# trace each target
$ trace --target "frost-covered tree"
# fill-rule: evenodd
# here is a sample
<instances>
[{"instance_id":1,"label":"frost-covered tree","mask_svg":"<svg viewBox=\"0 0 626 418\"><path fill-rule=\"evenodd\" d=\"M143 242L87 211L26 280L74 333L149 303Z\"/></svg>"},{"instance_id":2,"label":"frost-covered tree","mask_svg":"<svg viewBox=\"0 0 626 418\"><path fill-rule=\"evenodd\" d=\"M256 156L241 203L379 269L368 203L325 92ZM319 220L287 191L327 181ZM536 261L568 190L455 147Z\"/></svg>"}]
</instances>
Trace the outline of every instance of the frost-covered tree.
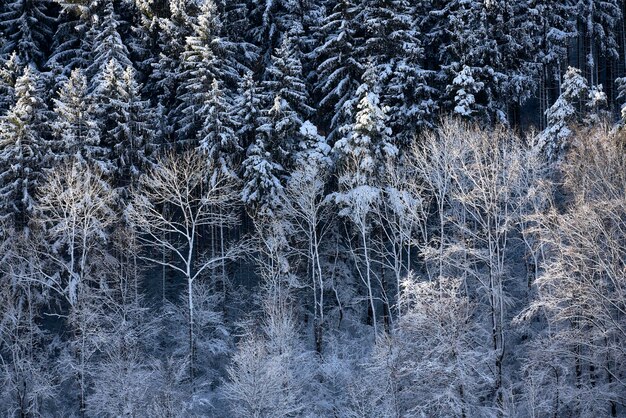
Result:
<instances>
[{"instance_id":1,"label":"frost-covered tree","mask_svg":"<svg viewBox=\"0 0 626 418\"><path fill-rule=\"evenodd\" d=\"M232 176L237 177L237 166L242 160L241 156L243 149L240 144L238 136L236 132L237 124L234 113L234 108L230 98L226 96L217 79L214 79L211 85L211 90L209 99L203 105L203 109L199 112L206 117L198 134L199 144L199 148L213 161L212 165L219 169L225 174Z\"/></svg>"},{"instance_id":2,"label":"frost-covered tree","mask_svg":"<svg viewBox=\"0 0 626 418\"><path fill-rule=\"evenodd\" d=\"M2 217L12 217L15 222L22 227L26 225L33 210L35 189L42 178L45 158L48 151L47 125L48 113L44 100L39 75L34 68L27 66L16 81L15 88L16 102L0 121L0 163L2 167L0 177L0 194L2 201L0 212Z\"/></svg>"},{"instance_id":3,"label":"frost-covered tree","mask_svg":"<svg viewBox=\"0 0 626 418\"><path fill-rule=\"evenodd\" d=\"M48 6L50 2L46 0L35 1L29 0L7 0L0 8L0 28L3 33L5 41L1 48L0 53L9 54L15 51L24 63L35 65L42 65L47 56L48 52L48 41L51 37L54 20L48 13Z\"/></svg>"},{"instance_id":4,"label":"frost-covered tree","mask_svg":"<svg viewBox=\"0 0 626 418\"><path fill-rule=\"evenodd\" d=\"M98 74L102 74L111 60L115 60L123 69L132 65L129 56L128 50L122 39L118 30L120 25L119 16L115 11L113 0L105 0L102 14L95 14L92 16L93 22L90 31L86 36L91 36L91 57L86 71L89 76L97 76L94 78L95 86L100 80Z\"/></svg>"},{"instance_id":5,"label":"frost-covered tree","mask_svg":"<svg viewBox=\"0 0 626 418\"><path fill-rule=\"evenodd\" d=\"M89 281L98 281L97 270L102 267L101 261L107 259L107 252L104 245L111 227L115 221L114 212L114 195L109 184L103 180L97 169L93 168L78 160L73 160L56 167L49 175L38 191L37 214L37 221L42 227L44 234L42 245L37 251L43 263L48 265L39 271L43 276L39 282L64 298L72 307L78 304L82 291L87 291Z\"/></svg>"},{"instance_id":6,"label":"frost-covered tree","mask_svg":"<svg viewBox=\"0 0 626 418\"><path fill-rule=\"evenodd\" d=\"M266 72L265 76L267 79L265 82L267 91L280 97L285 101L289 109L298 115L293 118L305 118L313 113L313 109L309 104L310 100L303 74L301 59L301 54L296 41L298 33L287 33L283 37L280 47L275 50L271 57L271 63Z\"/></svg>"},{"instance_id":7,"label":"frost-covered tree","mask_svg":"<svg viewBox=\"0 0 626 418\"><path fill-rule=\"evenodd\" d=\"M355 17L358 10L356 4L351 0L340 0L329 9L325 24L320 27L321 37L320 43L310 54L317 66L314 88L316 97L318 98L322 119L329 128L329 140L334 141L339 135L339 129L346 121L346 116L342 110L347 101L353 100L361 83L361 77L365 67L363 62L353 54L358 42L358 25Z\"/></svg>"},{"instance_id":8,"label":"frost-covered tree","mask_svg":"<svg viewBox=\"0 0 626 418\"><path fill-rule=\"evenodd\" d=\"M100 145L100 132L96 120L96 111L93 99L88 93L86 78L81 69L76 69L71 72L69 79L60 86L57 98L53 99L54 105L53 111L54 117L51 125L55 139L52 144L52 155L57 162L75 158L92 163L103 163L107 153Z\"/></svg>"},{"instance_id":9,"label":"frost-covered tree","mask_svg":"<svg viewBox=\"0 0 626 418\"><path fill-rule=\"evenodd\" d=\"M14 104L15 98L15 84L18 77L21 73L21 63L16 53L12 53L7 59L2 62L2 67L0 67L0 115L6 111Z\"/></svg>"},{"instance_id":10,"label":"frost-covered tree","mask_svg":"<svg viewBox=\"0 0 626 418\"><path fill-rule=\"evenodd\" d=\"M141 93L142 87L138 80L135 70L129 66L122 73L118 88L116 101L110 104L116 105L119 119L111 132L114 138L112 153L115 175L115 182L117 187L125 187L137 180L142 170L146 169L148 165L148 154L153 144L154 136L153 126L154 122L154 115L149 101L143 99Z\"/></svg>"},{"instance_id":11,"label":"frost-covered tree","mask_svg":"<svg viewBox=\"0 0 626 418\"><path fill-rule=\"evenodd\" d=\"M368 63L363 78L369 80L376 80L381 96L381 102L390 108L390 125L398 133L403 133L419 126L427 126L435 110L435 105L431 98L435 91L427 83L434 73L422 69L425 57L422 42L422 20L414 18L417 13L425 13L423 4L394 0L366 0L357 7L358 12L355 18L359 25L363 26L364 31L351 54Z\"/></svg>"},{"instance_id":12,"label":"frost-covered tree","mask_svg":"<svg viewBox=\"0 0 626 418\"><path fill-rule=\"evenodd\" d=\"M481 110L481 118L493 122L506 122L509 105L517 105L529 98L532 91L532 52L535 46L528 34L528 29L524 24L527 11L526 3L499 1L456 0L438 4L431 14L438 20L428 34L438 52L441 68L437 77L443 84L441 89L447 93L444 103L446 108L453 110L457 105L454 99L457 95L454 81L462 71L470 72L478 91L474 99L476 108ZM511 94L515 95L517 103L512 100Z\"/></svg>"},{"instance_id":13,"label":"frost-covered tree","mask_svg":"<svg viewBox=\"0 0 626 418\"><path fill-rule=\"evenodd\" d=\"M222 37L222 24L217 7L214 1L210 0L203 3L197 23L193 27L194 31L192 36L187 37L179 72L181 84L178 88L178 94L180 102L176 109L178 121L179 139L182 143L194 141L206 118L209 108L205 104L211 98L211 84L215 80L235 86L239 78L239 71L247 70L245 66L238 61L236 53L236 44Z\"/></svg>"},{"instance_id":14,"label":"frost-covered tree","mask_svg":"<svg viewBox=\"0 0 626 418\"><path fill-rule=\"evenodd\" d=\"M19 414L27 415L40 414L54 405L53 399L55 394L54 372L50 366L47 347L50 341L39 323L44 294L28 278L32 270L30 266L32 258L24 255L28 235L15 230L7 223L2 223L3 232L0 236L0 247L4 255L0 263L0 275L2 282L0 289L0 356L3 360L0 369L0 381L4 387L0 396L1 412L8 415Z\"/></svg>"},{"instance_id":15,"label":"frost-covered tree","mask_svg":"<svg viewBox=\"0 0 626 418\"><path fill-rule=\"evenodd\" d=\"M194 294L194 285L202 281L203 277L226 260L232 259L238 255L241 249L241 245L229 243L227 249L220 255L212 256L199 248L197 244L203 228L214 226L232 226L237 224L237 196L233 179L215 168L199 153L188 152L179 156L172 154L157 159L155 166L139 179L139 188L126 212L129 220L138 233L138 242L144 248L171 252L172 258L155 257L148 251L140 253L140 257L149 262L162 266L180 274L186 284L185 297L187 316L187 357L189 364L189 379L193 382L196 371L197 343L196 339L197 331Z\"/></svg>"},{"instance_id":16,"label":"frost-covered tree","mask_svg":"<svg viewBox=\"0 0 626 418\"><path fill-rule=\"evenodd\" d=\"M406 388L397 395L401 415L410 414L442 417L451 415L461 416L488 415L490 407L484 405L481 398L492 382L489 370L491 355L485 330L476 321L474 314L476 307L463 292L462 282L458 279L442 278L435 282L427 281L420 282L411 277L403 282L400 303L404 314L396 325L391 351L397 356L392 384Z\"/></svg>"},{"instance_id":17,"label":"frost-covered tree","mask_svg":"<svg viewBox=\"0 0 626 418\"><path fill-rule=\"evenodd\" d=\"M395 158L399 151L392 139L392 132L388 125L388 107L381 104L378 92L367 84L362 84L357 91L358 99L351 102L347 111L352 117L349 123L342 127L343 137L335 143L334 150L340 167L348 167L351 171L350 178L341 179L347 187L368 184L374 179L381 175L384 162L389 158Z\"/></svg>"},{"instance_id":18,"label":"frost-covered tree","mask_svg":"<svg viewBox=\"0 0 626 418\"><path fill-rule=\"evenodd\" d=\"M556 101L546 112L548 123L546 128L540 135L538 139L538 146L542 148L549 159L553 160L558 158L561 151L568 146L568 140L571 136L573 126L587 123L597 115L599 107L606 101L606 97L602 91L602 86L589 86L580 69L570 67L564 76L561 88L561 93Z\"/></svg>"},{"instance_id":19,"label":"frost-covered tree","mask_svg":"<svg viewBox=\"0 0 626 418\"><path fill-rule=\"evenodd\" d=\"M284 169L279 163L274 160L273 153L266 147L266 138L260 134L254 143L249 146L246 159L242 162L242 180L244 184L241 196L243 203L254 211L263 214L272 215L273 211L277 208L280 197L283 192L283 185L280 179L283 175Z\"/></svg>"},{"instance_id":20,"label":"frost-covered tree","mask_svg":"<svg viewBox=\"0 0 626 418\"><path fill-rule=\"evenodd\" d=\"M254 79L252 71L248 71L244 75L239 85L234 105L234 116L238 124L238 128L236 132L241 141L241 145L246 149L255 141L257 129L261 122L261 114L267 95Z\"/></svg>"}]
</instances>

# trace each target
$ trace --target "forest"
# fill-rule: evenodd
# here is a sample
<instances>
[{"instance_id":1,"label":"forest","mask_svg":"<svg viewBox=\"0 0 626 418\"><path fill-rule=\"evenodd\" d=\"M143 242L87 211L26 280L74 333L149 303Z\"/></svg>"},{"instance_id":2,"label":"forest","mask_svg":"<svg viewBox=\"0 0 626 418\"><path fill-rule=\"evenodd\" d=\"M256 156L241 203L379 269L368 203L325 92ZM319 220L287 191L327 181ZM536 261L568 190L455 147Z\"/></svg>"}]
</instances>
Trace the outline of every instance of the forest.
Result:
<instances>
[{"instance_id":1,"label":"forest","mask_svg":"<svg viewBox=\"0 0 626 418\"><path fill-rule=\"evenodd\" d=\"M0 0L0 417L334 417L589 418L626 416L626 2L617 0Z\"/></svg>"}]
</instances>

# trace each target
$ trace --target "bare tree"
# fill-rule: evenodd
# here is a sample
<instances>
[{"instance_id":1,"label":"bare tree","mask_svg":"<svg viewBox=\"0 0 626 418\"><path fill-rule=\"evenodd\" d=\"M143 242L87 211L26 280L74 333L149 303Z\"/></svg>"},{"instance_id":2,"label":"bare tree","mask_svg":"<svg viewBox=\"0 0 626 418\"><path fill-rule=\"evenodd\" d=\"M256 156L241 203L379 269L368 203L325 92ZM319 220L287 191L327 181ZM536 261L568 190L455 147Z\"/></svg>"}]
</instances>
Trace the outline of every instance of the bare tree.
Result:
<instances>
[{"instance_id":1,"label":"bare tree","mask_svg":"<svg viewBox=\"0 0 626 418\"><path fill-rule=\"evenodd\" d=\"M214 268L220 267L222 261L233 259L241 253L242 245L232 244L221 255L210 257L198 248L198 241L203 238L201 234L204 229L213 226L235 226L238 222L238 196L233 178L212 167L210 162L197 153L187 152L180 155L168 154L158 158L154 167L140 178L138 189L126 213L132 225L138 230L137 241L145 250L139 253L142 259L168 268L181 275L187 286L189 365L190 378L193 382L195 353L194 328L194 282ZM168 251L173 255L171 259L152 255L153 251Z\"/></svg>"},{"instance_id":2,"label":"bare tree","mask_svg":"<svg viewBox=\"0 0 626 418\"><path fill-rule=\"evenodd\" d=\"M115 196L110 187L97 171L77 161L73 161L52 171L39 191L39 197L37 207L37 220L42 228L47 245L36 247L35 251L49 268L38 269L41 279L35 278L42 284L52 289L62 296L74 307L78 302L80 286L85 284L86 278L99 276L94 270L101 267L97 261L106 258L106 251L104 247L110 227L115 223L116 217L113 209Z\"/></svg>"},{"instance_id":3,"label":"bare tree","mask_svg":"<svg viewBox=\"0 0 626 418\"><path fill-rule=\"evenodd\" d=\"M284 198L278 214L280 218L284 219L289 225L291 244L296 250L298 258L306 261L306 270L313 292L314 314L314 329L316 348L319 353L322 349L325 304L324 293L328 286L326 282L322 259L322 247L330 228L330 214L331 206L324 200L327 175L323 167L313 161L309 161L300 164L292 174L285 189Z\"/></svg>"}]
</instances>

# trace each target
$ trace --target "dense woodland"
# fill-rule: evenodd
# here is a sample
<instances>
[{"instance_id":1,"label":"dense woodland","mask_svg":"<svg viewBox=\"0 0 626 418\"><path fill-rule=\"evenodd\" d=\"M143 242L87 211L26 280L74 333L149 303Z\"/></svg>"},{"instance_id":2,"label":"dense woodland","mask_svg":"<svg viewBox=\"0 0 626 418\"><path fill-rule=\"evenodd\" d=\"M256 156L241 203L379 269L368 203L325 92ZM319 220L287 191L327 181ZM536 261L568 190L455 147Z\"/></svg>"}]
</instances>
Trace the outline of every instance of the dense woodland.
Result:
<instances>
[{"instance_id":1,"label":"dense woodland","mask_svg":"<svg viewBox=\"0 0 626 418\"><path fill-rule=\"evenodd\" d=\"M0 2L0 415L10 417L464 417L597 417L626 415L626 45L625 1L615 0L4 0Z\"/></svg>"}]
</instances>

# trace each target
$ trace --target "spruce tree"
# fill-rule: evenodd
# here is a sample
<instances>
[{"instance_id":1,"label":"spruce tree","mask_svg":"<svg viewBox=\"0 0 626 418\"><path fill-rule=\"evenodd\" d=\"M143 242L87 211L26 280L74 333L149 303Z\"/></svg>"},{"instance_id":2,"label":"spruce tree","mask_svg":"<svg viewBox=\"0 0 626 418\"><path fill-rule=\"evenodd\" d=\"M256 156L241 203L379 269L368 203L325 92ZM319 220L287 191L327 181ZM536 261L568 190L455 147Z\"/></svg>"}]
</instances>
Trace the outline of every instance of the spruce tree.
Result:
<instances>
[{"instance_id":1,"label":"spruce tree","mask_svg":"<svg viewBox=\"0 0 626 418\"><path fill-rule=\"evenodd\" d=\"M4 34L5 42L0 47L0 53L9 54L14 51L24 63L39 65L43 64L48 52L48 42L52 34L54 19L47 14L49 0L7 0L0 8L0 32Z\"/></svg>"},{"instance_id":2,"label":"spruce tree","mask_svg":"<svg viewBox=\"0 0 626 418\"><path fill-rule=\"evenodd\" d=\"M69 79L60 86L57 98L53 99L54 105L54 118L51 125L55 139L52 144L52 151L56 162L67 161L73 158L93 164L101 164L106 157L106 151L100 147L100 133L96 119L96 111L92 96L88 95L86 78L82 70L76 69L71 72Z\"/></svg>"},{"instance_id":3,"label":"spruce tree","mask_svg":"<svg viewBox=\"0 0 626 418\"><path fill-rule=\"evenodd\" d=\"M209 99L204 105L205 109L201 109L201 114L206 115L204 122L198 136L200 149L213 161L212 165L227 175L237 177L236 169L241 160L240 156L243 149L240 144L235 131L237 124L233 114L233 106L230 100L221 88L217 80L214 80L211 86L211 90Z\"/></svg>"},{"instance_id":4,"label":"spruce tree","mask_svg":"<svg viewBox=\"0 0 626 418\"><path fill-rule=\"evenodd\" d=\"M33 67L27 66L22 74L16 81L15 88L16 102L7 114L0 119L0 216L12 219L18 228L25 227L33 211L35 196L35 190L41 179L45 170L44 163L48 152L47 133L47 109L42 97L43 93L39 81L39 75Z\"/></svg>"}]
</instances>

